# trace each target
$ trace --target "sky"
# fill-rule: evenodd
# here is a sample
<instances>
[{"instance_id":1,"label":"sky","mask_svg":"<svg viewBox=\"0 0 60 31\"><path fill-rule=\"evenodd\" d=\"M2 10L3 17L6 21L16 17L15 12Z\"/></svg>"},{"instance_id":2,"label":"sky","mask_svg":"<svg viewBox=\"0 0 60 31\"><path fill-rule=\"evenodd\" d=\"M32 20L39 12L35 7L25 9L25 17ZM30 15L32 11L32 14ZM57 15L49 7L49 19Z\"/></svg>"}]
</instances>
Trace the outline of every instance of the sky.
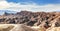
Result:
<instances>
[{"instance_id":1,"label":"sky","mask_svg":"<svg viewBox=\"0 0 60 31\"><path fill-rule=\"evenodd\" d=\"M40 12L42 11L47 12L60 11L60 0L0 0L0 10L8 10L12 11L12 10L17 12L27 10L27 11Z\"/></svg>"}]
</instances>

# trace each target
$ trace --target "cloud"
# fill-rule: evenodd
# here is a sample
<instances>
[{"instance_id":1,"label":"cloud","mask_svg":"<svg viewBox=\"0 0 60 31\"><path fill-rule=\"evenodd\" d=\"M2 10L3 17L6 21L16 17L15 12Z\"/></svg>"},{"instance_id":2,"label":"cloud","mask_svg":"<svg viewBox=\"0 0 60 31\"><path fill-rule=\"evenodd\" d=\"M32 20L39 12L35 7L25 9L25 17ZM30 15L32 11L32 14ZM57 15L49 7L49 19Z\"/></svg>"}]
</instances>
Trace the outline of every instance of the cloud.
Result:
<instances>
[{"instance_id":1,"label":"cloud","mask_svg":"<svg viewBox=\"0 0 60 31\"><path fill-rule=\"evenodd\" d=\"M37 12L41 11L50 12L59 10L58 11L60 10L60 4L52 4L42 5L38 5L34 3L29 3L31 4L26 3L26 5L24 5L20 3L14 3L12 2L8 3L8 2L4 0L5 1L0 1L0 10L13 10L18 12L22 10L24 10L36 12L39 11Z\"/></svg>"},{"instance_id":2,"label":"cloud","mask_svg":"<svg viewBox=\"0 0 60 31\"><path fill-rule=\"evenodd\" d=\"M9 8L9 3L5 2L7 1L2 1L0 0L0 9Z\"/></svg>"}]
</instances>

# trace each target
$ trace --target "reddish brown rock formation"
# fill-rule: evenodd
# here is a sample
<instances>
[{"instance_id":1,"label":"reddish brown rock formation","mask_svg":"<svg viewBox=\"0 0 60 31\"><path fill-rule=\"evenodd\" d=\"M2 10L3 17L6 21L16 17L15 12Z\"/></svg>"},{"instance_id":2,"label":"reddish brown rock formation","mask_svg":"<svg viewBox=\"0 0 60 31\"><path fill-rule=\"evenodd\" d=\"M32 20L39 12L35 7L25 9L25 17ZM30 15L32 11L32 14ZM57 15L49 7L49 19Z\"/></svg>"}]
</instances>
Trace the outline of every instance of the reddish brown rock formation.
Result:
<instances>
[{"instance_id":1,"label":"reddish brown rock formation","mask_svg":"<svg viewBox=\"0 0 60 31\"><path fill-rule=\"evenodd\" d=\"M7 15L0 16L0 24L23 24L29 26L41 26L46 28L46 29L52 26L52 24L55 24L54 26L59 27L60 25L60 19L59 21L60 16L60 12L30 12L26 11L23 11L19 12L15 14L12 15L12 14L5 16ZM56 23L55 21L56 19ZM55 23L53 23L53 22L54 22Z\"/></svg>"}]
</instances>

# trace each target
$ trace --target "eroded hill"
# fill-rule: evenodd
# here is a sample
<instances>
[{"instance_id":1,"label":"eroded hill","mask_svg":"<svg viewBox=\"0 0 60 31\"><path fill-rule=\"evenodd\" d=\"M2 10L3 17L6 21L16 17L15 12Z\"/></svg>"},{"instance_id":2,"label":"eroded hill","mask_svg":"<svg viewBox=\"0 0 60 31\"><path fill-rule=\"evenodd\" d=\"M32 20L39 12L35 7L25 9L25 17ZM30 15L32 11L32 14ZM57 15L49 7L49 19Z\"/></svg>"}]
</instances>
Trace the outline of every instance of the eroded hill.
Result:
<instances>
[{"instance_id":1,"label":"eroded hill","mask_svg":"<svg viewBox=\"0 0 60 31\"><path fill-rule=\"evenodd\" d=\"M7 15L5 14L1 16L0 17L0 24L23 24L29 26L36 26L45 27L43 28L47 29L51 27L59 27L60 25L60 12L34 12L24 11L20 11L22 12L18 12L15 14L11 14Z\"/></svg>"}]
</instances>

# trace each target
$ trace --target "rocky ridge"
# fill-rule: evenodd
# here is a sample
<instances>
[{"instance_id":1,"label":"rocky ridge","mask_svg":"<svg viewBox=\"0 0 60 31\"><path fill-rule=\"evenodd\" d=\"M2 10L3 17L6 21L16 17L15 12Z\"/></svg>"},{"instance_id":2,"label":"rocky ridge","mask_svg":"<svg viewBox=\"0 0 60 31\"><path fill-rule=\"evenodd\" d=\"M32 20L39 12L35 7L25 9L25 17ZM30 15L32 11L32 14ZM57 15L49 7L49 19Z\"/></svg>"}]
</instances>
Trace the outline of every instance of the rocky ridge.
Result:
<instances>
[{"instance_id":1,"label":"rocky ridge","mask_svg":"<svg viewBox=\"0 0 60 31\"><path fill-rule=\"evenodd\" d=\"M32 12L26 11L23 11L19 12L15 13L17 14L12 14L8 15L4 14L5 15L0 16L0 24L23 24L31 27L36 26L43 27L41 28L47 29L53 27L60 27L60 12Z\"/></svg>"}]
</instances>

